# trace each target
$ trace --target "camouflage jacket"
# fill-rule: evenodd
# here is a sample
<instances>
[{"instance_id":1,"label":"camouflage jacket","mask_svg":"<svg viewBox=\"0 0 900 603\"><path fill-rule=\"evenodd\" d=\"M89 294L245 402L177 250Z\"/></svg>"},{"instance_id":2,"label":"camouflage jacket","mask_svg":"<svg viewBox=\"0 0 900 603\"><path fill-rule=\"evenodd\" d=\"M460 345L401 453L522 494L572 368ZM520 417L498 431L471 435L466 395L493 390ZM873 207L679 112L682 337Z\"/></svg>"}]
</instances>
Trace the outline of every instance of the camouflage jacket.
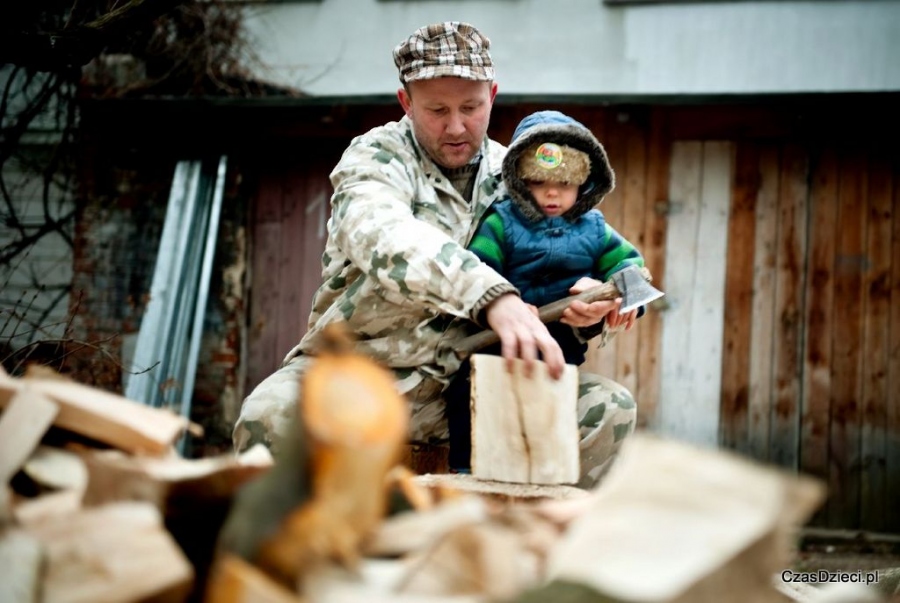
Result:
<instances>
[{"instance_id":1,"label":"camouflage jacket","mask_svg":"<svg viewBox=\"0 0 900 603\"><path fill-rule=\"evenodd\" d=\"M330 176L334 190L323 262L323 282L314 297L307 333L285 359L285 363L297 355L313 353L316 336L326 324L345 320L359 339L360 350L393 369L401 379L434 377L441 382L458 368L458 361L445 345L464 335L485 305L503 293L517 290L466 248L486 210L504 194L499 177L505 146L485 138L471 204L465 201L416 141L411 123L407 117L387 124L354 138Z\"/></svg>"}]
</instances>

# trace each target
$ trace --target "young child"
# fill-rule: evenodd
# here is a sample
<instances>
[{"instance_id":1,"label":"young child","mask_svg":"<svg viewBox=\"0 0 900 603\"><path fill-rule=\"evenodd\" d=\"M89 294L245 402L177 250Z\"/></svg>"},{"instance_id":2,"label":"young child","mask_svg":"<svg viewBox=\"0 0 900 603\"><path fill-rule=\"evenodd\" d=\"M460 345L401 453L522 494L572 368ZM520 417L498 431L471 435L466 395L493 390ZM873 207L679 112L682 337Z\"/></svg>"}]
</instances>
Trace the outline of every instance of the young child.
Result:
<instances>
[{"instance_id":1,"label":"young child","mask_svg":"<svg viewBox=\"0 0 900 603\"><path fill-rule=\"evenodd\" d=\"M585 126L565 114L555 111L539 111L528 116L517 126L502 165L502 175L509 195L491 208L468 248L518 288L524 301L538 307L570 295L570 288L583 277L605 282L616 272L630 265L644 266L644 261L637 249L606 222L602 213L596 207L614 187L614 174L601 144ZM444 393L450 434L450 468L458 472L468 472L471 451L470 392L470 366L466 361ZM602 322L590 328L576 329L560 322L547 324L548 328L561 347L568 364L579 365L584 363L588 340L603 330ZM642 312L643 308L631 311L621 323L629 327ZM478 352L499 354L499 345Z\"/></svg>"}]
</instances>

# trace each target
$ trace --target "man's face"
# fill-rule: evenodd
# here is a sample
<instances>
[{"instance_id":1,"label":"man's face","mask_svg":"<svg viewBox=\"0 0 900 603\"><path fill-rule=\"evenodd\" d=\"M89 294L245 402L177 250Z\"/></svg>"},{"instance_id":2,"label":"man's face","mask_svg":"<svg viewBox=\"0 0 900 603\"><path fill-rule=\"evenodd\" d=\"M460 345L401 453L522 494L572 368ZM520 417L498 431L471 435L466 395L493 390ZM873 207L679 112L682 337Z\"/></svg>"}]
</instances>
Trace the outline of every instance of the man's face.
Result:
<instances>
[{"instance_id":1,"label":"man's face","mask_svg":"<svg viewBox=\"0 0 900 603\"><path fill-rule=\"evenodd\" d=\"M457 168L466 165L478 152L486 134L489 123L491 108L498 88L495 82L474 81L451 77L410 82L407 89L398 89L398 100L413 124L415 136L419 143L436 163L445 168Z\"/></svg>"}]
</instances>

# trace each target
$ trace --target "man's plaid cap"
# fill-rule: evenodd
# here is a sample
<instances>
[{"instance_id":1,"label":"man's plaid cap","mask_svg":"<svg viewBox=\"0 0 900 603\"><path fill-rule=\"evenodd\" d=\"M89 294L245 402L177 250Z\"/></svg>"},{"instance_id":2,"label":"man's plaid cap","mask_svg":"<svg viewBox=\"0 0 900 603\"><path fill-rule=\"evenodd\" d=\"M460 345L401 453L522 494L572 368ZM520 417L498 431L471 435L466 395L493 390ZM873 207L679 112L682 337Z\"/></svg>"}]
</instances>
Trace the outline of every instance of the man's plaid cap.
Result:
<instances>
[{"instance_id":1,"label":"man's plaid cap","mask_svg":"<svg viewBox=\"0 0 900 603\"><path fill-rule=\"evenodd\" d=\"M472 25L460 22L445 22L425 26L417 30L408 38L394 48L393 57L399 71L400 82L407 83L412 81L447 77L456 77L470 80L485 81L493 81L495 73L489 50L491 42Z\"/></svg>"}]
</instances>

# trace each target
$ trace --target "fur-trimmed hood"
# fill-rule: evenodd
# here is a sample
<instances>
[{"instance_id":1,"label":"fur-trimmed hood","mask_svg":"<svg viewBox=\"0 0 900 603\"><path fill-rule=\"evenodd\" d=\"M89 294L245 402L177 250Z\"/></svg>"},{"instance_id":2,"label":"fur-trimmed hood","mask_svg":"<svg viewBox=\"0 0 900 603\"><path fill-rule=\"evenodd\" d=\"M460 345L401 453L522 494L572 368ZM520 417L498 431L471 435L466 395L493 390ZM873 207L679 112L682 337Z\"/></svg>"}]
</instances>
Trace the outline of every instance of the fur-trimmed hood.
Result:
<instances>
[{"instance_id":1,"label":"fur-trimmed hood","mask_svg":"<svg viewBox=\"0 0 900 603\"><path fill-rule=\"evenodd\" d=\"M573 221L598 205L615 186L615 176L604 149L596 137L581 123L560 112L548 110L533 113L522 120L516 128L502 165L502 175L510 196L523 215L533 223L545 218L524 180L517 175L517 165L519 157L526 148L537 142L550 142L571 147L587 153L591 162L590 174L585 184L580 187L578 199L573 207L561 217Z\"/></svg>"}]
</instances>

